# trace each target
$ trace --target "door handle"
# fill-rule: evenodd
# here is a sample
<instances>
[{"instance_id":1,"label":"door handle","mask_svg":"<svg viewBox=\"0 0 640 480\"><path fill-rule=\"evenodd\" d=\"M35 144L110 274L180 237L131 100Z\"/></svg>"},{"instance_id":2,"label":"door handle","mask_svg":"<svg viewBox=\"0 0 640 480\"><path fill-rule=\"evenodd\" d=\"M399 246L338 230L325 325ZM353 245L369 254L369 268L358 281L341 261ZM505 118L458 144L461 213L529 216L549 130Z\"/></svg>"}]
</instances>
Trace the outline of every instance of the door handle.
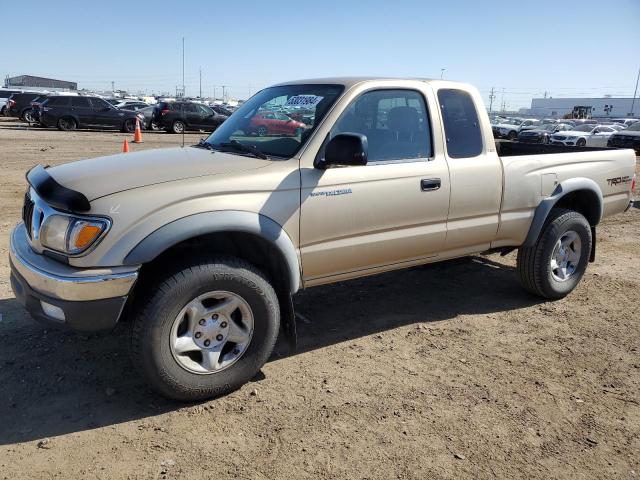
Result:
<instances>
[{"instance_id":1,"label":"door handle","mask_svg":"<svg viewBox=\"0 0 640 480\"><path fill-rule=\"evenodd\" d=\"M439 178L433 178L429 179L422 179L421 182L421 190L424 191L431 191L438 190L441 186L441 179Z\"/></svg>"}]
</instances>

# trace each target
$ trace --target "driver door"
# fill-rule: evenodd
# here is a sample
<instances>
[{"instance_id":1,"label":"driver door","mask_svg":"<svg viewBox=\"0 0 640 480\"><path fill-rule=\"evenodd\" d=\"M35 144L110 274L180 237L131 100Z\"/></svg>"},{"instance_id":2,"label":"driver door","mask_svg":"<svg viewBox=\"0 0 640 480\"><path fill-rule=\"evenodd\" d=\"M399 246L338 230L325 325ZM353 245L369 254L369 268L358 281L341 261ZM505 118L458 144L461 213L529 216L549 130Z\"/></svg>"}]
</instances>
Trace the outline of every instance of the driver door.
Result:
<instances>
[{"instance_id":1,"label":"driver door","mask_svg":"<svg viewBox=\"0 0 640 480\"><path fill-rule=\"evenodd\" d=\"M430 116L421 92L407 89L369 91L356 98L338 120L330 133L329 138L344 132L362 133L368 140L368 164L364 166L339 167L326 169L301 168L301 196L300 247L304 278L307 285L319 284L334 280L359 276L365 271L381 271L398 266L406 266L436 255L444 247L450 187L447 164L442 152L436 153L433 147Z\"/></svg>"}]
</instances>

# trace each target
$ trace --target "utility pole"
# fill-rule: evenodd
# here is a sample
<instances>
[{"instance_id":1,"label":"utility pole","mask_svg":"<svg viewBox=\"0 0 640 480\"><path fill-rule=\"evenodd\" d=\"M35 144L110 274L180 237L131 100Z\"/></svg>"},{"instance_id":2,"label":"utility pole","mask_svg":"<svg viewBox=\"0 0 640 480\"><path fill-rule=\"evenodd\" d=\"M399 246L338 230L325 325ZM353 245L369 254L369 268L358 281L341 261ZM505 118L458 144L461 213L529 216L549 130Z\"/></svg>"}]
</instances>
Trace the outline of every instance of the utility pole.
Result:
<instances>
[{"instance_id":1,"label":"utility pole","mask_svg":"<svg viewBox=\"0 0 640 480\"><path fill-rule=\"evenodd\" d=\"M634 114L634 109L638 86L640 79L640 68L639 68L633 97L631 108L630 116L633 116Z\"/></svg>"},{"instance_id":2,"label":"utility pole","mask_svg":"<svg viewBox=\"0 0 640 480\"><path fill-rule=\"evenodd\" d=\"M184 37L182 37L182 97L186 96L185 95L185 48Z\"/></svg>"},{"instance_id":3,"label":"utility pole","mask_svg":"<svg viewBox=\"0 0 640 480\"><path fill-rule=\"evenodd\" d=\"M201 67L199 70L199 98L202 98L202 76Z\"/></svg>"},{"instance_id":4,"label":"utility pole","mask_svg":"<svg viewBox=\"0 0 640 480\"><path fill-rule=\"evenodd\" d=\"M504 98L505 90L503 87L502 91L501 106L501 112L504 113L505 109L505 102Z\"/></svg>"},{"instance_id":5,"label":"utility pole","mask_svg":"<svg viewBox=\"0 0 640 480\"><path fill-rule=\"evenodd\" d=\"M440 79L441 79L443 78L443 74L446 69L445 68L441 68L441 72Z\"/></svg>"},{"instance_id":6,"label":"utility pole","mask_svg":"<svg viewBox=\"0 0 640 480\"><path fill-rule=\"evenodd\" d=\"M217 100L217 96L216 92L217 90L217 86L215 85L213 86L214 90L214 100Z\"/></svg>"},{"instance_id":7,"label":"utility pole","mask_svg":"<svg viewBox=\"0 0 640 480\"><path fill-rule=\"evenodd\" d=\"M490 114L492 111L493 100L495 99L494 87L492 87L490 93L489 97L490 101L489 112Z\"/></svg>"},{"instance_id":8,"label":"utility pole","mask_svg":"<svg viewBox=\"0 0 640 480\"><path fill-rule=\"evenodd\" d=\"M223 102L226 102L226 88L229 86L223 85L221 87L223 92L222 93L222 98Z\"/></svg>"},{"instance_id":9,"label":"utility pole","mask_svg":"<svg viewBox=\"0 0 640 480\"><path fill-rule=\"evenodd\" d=\"M113 81L111 81L112 92L115 92L115 82Z\"/></svg>"}]
</instances>

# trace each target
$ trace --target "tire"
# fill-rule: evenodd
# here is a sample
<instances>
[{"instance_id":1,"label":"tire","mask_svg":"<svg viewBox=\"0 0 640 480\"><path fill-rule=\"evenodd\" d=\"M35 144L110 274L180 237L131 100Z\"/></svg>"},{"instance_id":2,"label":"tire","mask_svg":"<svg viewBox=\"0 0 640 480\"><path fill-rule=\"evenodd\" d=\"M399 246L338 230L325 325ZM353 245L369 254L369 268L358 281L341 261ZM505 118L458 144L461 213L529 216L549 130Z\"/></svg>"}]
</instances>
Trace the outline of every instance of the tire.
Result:
<instances>
[{"instance_id":1,"label":"tire","mask_svg":"<svg viewBox=\"0 0 640 480\"><path fill-rule=\"evenodd\" d=\"M180 120L177 120L172 123L171 129L170 131L174 133L179 134L183 133L186 129L186 126L184 122Z\"/></svg>"},{"instance_id":2,"label":"tire","mask_svg":"<svg viewBox=\"0 0 640 480\"><path fill-rule=\"evenodd\" d=\"M135 120L131 119L126 119L123 124L121 131L124 133L133 133L135 130Z\"/></svg>"},{"instance_id":3,"label":"tire","mask_svg":"<svg viewBox=\"0 0 640 480\"><path fill-rule=\"evenodd\" d=\"M582 138L581 138L577 140L576 145L576 146L580 147L584 147L586 144L586 140Z\"/></svg>"},{"instance_id":4,"label":"tire","mask_svg":"<svg viewBox=\"0 0 640 480\"><path fill-rule=\"evenodd\" d=\"M515 131L510 131L508 135L508 139L512 141L518 140L517 139L517 132Z\"/></svg>"},{"instance_id":5,"label":"tire","mask_svg":"<svg viewBox=\"0 0 640 480\"><path fill-rule=\"evenodd\" d=\"M155 131L159 131L160 129L159 125L154 121L151 121L150 124L150 130Z\"/></svg>"},{"instance_id":6,"label":"tire","mask_svg":"<svg viewBox=\"0 0 640 480\"><path fill-rule=\"evenodd\" d=\"M34 119L33 120L33 115L31 109L27 109L22 112L21 118L28 123L33 123Z\"/></svg>"},{"instance_id":7,"label":"tire","mask_svg":"<svg viewBox=\"0 0 640 480\"><path fill-rule=\"evenodd\" d=\"M72 118L68 117L64 117L59 119L57 123L57 127L59 130L66 131L74 130L77 128L77 124L75 120Z\"/></svg>"},{"instance_id":8,"label":"tire","mask_svg":"<svg viewBox=\"0 0 640 480\"><path fill-rule=\"evenodd\" d=\"M278 335L280 314L278 301L275 291L262 274L250 264L235 258L208 259L202 258L184 266L179 267L148 290L149 296L139 306L131 328L131 355L133 363L155 391L168 398L181 401L196 401L224 395L237 389L254 377L271 355ZM245 303L242 309L233 310L233 314L239 314L244 321L246 308L252 316L252 333L237 359L228 365L212 373L191 371L191 364L203 368L205 348L191 350L187 356L175 353L174 338L184 339L185 334L191 346L203 341L211 333L213 342L216 331L205 333L204 338L198 329L210 328L210 322L223 324L225 318L229 318L229 323L234 323L231 313L223 314L215 322L210 310L204 317L194 314L192 320L185 309L195 301L210 294L228 294L242 299ZM224 363L227 356L236 354L240 344L224 341L232 349L220 357ZM178 336L178 328L184 325L179 322L187 322L190 326ZM222 334L218 339L222 342Z\"/></svg>"},{"instance_id":9,"label":"tire","mask_svg":"<svg viewBox=\"0 0 640 480\"><path fill-rule=\"evenodd\" d=\"M6 106L3 106L0 110L0 115L5 116L6 116Z\"/></svg>"},{"instance_id":10,"label":"tire","mask_svg":"<svg viewBox=\"0 0 640 480\"><path fill-rule=\"evenodd\" d=\"M550 214L535 245L531 247L521 247L518 252L517 261L517 272L521 284L529 292L547 299L560 299L569 294L577 285L581 279L587 267L592 246L592 238L590 225L584 216L575 211L563 209L553 209ZM559 242L565 242L569 247L564 249L572 260L568 263L564 272L559 268L553 268L564 263L557 261L558 256L562 257L562 250L558 250ZM570 239L576 237L571 243L567 243Z\"/></svg>"},{"instance_id":11,"label":"tire","mask_svg":"<svg viewBox=\"0 0 640 480\"><path fill-rule=\"evenodd\" d=\"M259 126L256 131L257 135L261 137L267 136L268 134L268 130L266 126Z\"/></svg>"}]
</instances>

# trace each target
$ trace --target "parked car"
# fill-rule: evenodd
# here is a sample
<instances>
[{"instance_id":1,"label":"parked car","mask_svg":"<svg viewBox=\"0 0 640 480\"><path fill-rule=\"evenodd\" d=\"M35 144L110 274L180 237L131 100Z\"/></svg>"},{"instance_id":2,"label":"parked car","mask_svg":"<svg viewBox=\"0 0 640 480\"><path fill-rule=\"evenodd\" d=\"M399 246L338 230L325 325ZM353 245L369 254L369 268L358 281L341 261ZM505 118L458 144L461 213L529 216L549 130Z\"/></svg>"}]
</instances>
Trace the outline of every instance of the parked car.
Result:
<instances>
[{"instance_id":1,"label":"parked car","mask_svg":"<svg viewBox=\"0 0 640 480\"><path fill-rule=\"evenodd\" d=\"M210 107L213 110L217 113L228 117L233 113L232 111L220 105L215 104L211 104Z\"/></svg>"},{"instance_id":2,"label":"parked car","mask_svg":"<svg viewBox=\"0 0 640 480\"><path fill-rule=\"evenodd\" d=\"M571 130L556 133L551 136L551 144L582 147L586 146L593 147L599 147L606 146L608 139L616 130L610 126L604 125L583 124L576 127Z\"/></svg>"},{"instance_id":3,"label":"parked car","mask_svg":"<svg viewBox=\"0 0 640 480\"><path fill-rule=\"evenodd\" d=\"M118 129L124 132L131 132L135 131L136 119L144 122L144 116L136 112L118 109L101 98L88 96L50 96L40 107L40 122L43 126L56 127L61 130L73 130L77 128L97 128Z\"/></svg>"},{"instance_id":4,"label":"parked car","mask_svg":"<svg viewBox=\"0 0 640 480\"><path fill-rule=\"evenodd\" d=\"M619 148L631 148L635 150L636 154L640 155L640 121L632 124L623 130L612 134L608 139L607 146Z\"/></svg>"},{"instance_id":5,"label":"parked car","mask_svg":"<svg viewBox=\"0 0 640 480\"><path fill-rule=\"evenodd\" d=\"M22 93L22 90L12 90L0 88L0 115L7 115L7 107L6 107L9 97L16 93Z\"/></svg>"},{"instance_id":6,"label":"parked car","mask_svg":"<svg viewBox=\"0 0 640 480\"><path fill-rule=\"evenodd\" d=\"M209 107L200 103L190 102L159 102L155 109L153 120L158 127L172 133L181 133L187 130L198 130L213 131L221 125L228 117L224 115L219 114Z\"/></svg>"},{"instance_id":7,"label":"parked car","mask_svg":"<svg viewBox=\"0 0 640 480\"><path fill-rule=\"evenodd\" d=\"M540 124L539 120L533 119L512 119L505 123L498 124L491 127L495 138L505 138L511 140L516 140L519 132L522 128L536 126Z\"/></svg>"},{"instance_id":8,"label":"parked car","mask_svg":"<svg viewBox=\"0 0 640 480\"><path fill-rule=\"evenodd\" d=\"M161 129L156 122L155 118L156 112L156 106L147 106L147 107L137 110L137 112L143 114L144 117L143 122L143 127L144 129L156 131Z\"/></svg>"},{"instance_id":9,"label":"parked car","mask_svg":"<svg viewBox=\"0 0 640 480\"><path fill-rule=\"evenodd\" d=\"M274 134L283 135L281 134L296 136L300 136L308 126L304 123L293 119L281 112L260 111L250 119L249 130L259 136L265 136Z\"/></svg>"},{"instance_id":10,"label":"parked car","mask_svg":"<svg viewBox=\"0 0 640 480\"><path fill-rule=\"evenodd\" d=\"M627 127L636 123L640 121L639 119L635 118L630 118L626 117L628 118L615 118L611 120L612 122L617 123L623 125Z\"/></svg>"},{"instance_id":11,"label":"parked car","mask_svg":"<svg viewBox=\"0 0 640 480\"><path fill-rule=\"evenodd\" d=\"M521 130L519 133L517 138L519 142L530 143L537 143L548 144L550 141L551 134L574 129L573 125L562 123L547 123L531 129Z\"/></svg>"},{"instance_id":12,"label":"parked car","mask_svg":"<svg viewBox=\"0 0 640 480\"><path fill-rule=\"evenodd\" d=\"M32 100L30 104L31 108L29 111L25 112L24 117L27 122L32 123L39 123L40 111L41 104L50 96L45 94L46 95L41 95Z\"/></svg>"},{"instance_id":13,"label":"parked car","mask_svg":"<svg viewBox=\"0 0 640 480\"><path fill-rule=\"evenodd\" d=\"M138 101L123 101L125 102L120 102L114 105L115 107L124 110L126 110L137 111L150 106L146 103Z\"/></svg>"},{"instance_id":14,"label":"parked car","mask_svg":"<svg viewBox=\"0 0 640 480\"><path fill-rule=\"evenodd\" d=\"M515 272L525 290L549 301L565 297L578 285L595 253L596 229L603 217L625 212L631 205L636 159L632 150L588 150L564 146L548 155L517 142L502 142L497 152L479 91L463 83L389 79L338 78L286 83L259 91L202 143L188 147L107 156L48 168L37 166L28 172L22 220L10 234L11 285L17 300L39 321L84 331L111 329L121 320L131 322L128 342L135 367L158 393L174 399L192 401L227 394L252 379L272 354L280 330L293 347L296 337L293 295L301 289L487 251L518 252ZM307 139L291 137L288 132L257 139L243 132L247 120L273 99L303 97L314 100L315 122L306 132ZM386 126L375 124L385 110ZM424 291L437 302L438 291Z\"/></svg>"},{"instance_id":15,"label":"parked car","mask_svg":"<svg viewBox=\"0 0 640 480\"><path fill-rule=\"evenodd\" d=\"M35 92L26 92L24 93L18 93L14 94L8 99L6 107L6 115L19 118L22 120L27 121L25 114L30 116L31 106L31 102L38 97L41 96L41 93Z\"/></svg>"}]
</instances>

